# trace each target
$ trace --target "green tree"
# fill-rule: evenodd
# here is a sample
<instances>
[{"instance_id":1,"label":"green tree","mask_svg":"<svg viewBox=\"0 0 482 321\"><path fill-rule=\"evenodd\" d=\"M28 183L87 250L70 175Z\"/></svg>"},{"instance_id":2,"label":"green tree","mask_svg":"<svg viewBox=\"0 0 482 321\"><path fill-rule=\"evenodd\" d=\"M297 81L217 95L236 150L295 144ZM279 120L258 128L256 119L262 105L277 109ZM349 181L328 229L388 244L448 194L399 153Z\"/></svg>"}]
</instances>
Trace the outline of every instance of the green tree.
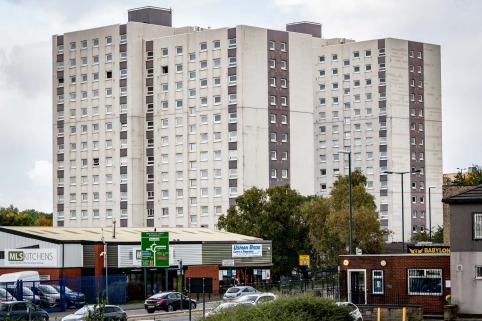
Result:
<instances>
[{"instance_id":1,"label":"green tree","mask_svg":"<svg viewBox=\"0 0 482 321\"><path fill-rule=\"evenodd\" d=\"M444 232L444 228L440 226L439 225L435 231L432 231L432 242L434 243L438 243L443 244L444 242L444 235L443 237Z\"/></svg>"},{"instance_id":2,"label":"green tree","mask_svg":"<svg viewBox=\"0 0 482 321\"><path fill-rule=\"evenodd\" d=\"M52 215L50 214L41 212L31 209L20 211L12 205L6 208L2 207L0 209L0 226L52 226Z\"/></svg>"},{"instance_id":3,"label":"green tree","mask_svg":"<svg viewBox=\"0 0 482 321\"><path fill-rule=\"evenodd\" d=\"M309 238L323 266L335 267L338 263L338 256L347 253L349 236L349 184L348 177L341 175L334 184L329 198L317 198L305 204L302 208L303 214L309 227ZM366 179L360 171L354 171L352 175L352 199L353 211L352 226L353 248L359 247L364 253L379 253L383 250L384 242L384 237L389 232L381 229L373 196L365 190Z\"/></svg>"},{"instance_id":4,"label":"green tree","mask_svg":"<svg viewBox=\"0 0 482 321\"><path fill-rule=\"evenodd\" d=\"M219 217L218 227L227 231L258 237L272 241L273 278L277 278L284 275L290 275L293 269L298 267L298 254L309 253L310 247L307 236L308 230L301 214L300 208L307 198L286 185L273 187L263 190L254 187L246 190L244 194L236 198L235 204L229 207L227 214Z\"/></svg>"}]
</instances>

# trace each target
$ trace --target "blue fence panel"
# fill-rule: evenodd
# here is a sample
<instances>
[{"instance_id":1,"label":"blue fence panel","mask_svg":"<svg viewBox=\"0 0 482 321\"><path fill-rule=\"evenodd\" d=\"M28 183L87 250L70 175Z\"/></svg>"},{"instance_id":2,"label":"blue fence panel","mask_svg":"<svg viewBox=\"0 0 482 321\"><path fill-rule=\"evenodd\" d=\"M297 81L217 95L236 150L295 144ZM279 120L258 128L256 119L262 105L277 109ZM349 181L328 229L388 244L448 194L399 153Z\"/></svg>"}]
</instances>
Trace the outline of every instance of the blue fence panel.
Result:
<instances>
[{"instance_id":1,"label":"blue fence panel","mask_svg":"<svg viewBox=\"0 0 482 321\"><path fill-rule=\"evenodd\" d=\"M99 299L106 299L106 280L105 276L84 276L82 277L71 277L65 278L65 283L69 290L76 293L80 293L85 303L89 304L93 304L97 303ZM126 290L126 275L108 275L108 303L117 305L126 303L127 299ZM69 296L67 292L67 302Z\"/></svg>"}]
</instances>

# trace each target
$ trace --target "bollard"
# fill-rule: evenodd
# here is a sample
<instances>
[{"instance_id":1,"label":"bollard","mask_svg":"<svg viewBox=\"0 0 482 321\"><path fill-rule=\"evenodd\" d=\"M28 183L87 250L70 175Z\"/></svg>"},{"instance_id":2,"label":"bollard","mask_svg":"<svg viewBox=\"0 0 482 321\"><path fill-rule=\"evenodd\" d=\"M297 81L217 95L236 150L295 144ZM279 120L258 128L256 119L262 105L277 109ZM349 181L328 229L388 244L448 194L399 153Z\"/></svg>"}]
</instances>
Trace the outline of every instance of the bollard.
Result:
<instances>
[{"instance_id":1,"label":"bollard","mask_svg":"<svg viewBox=\"0 0 482 321\"><path fill-rule=\"evenodd\" d=\"M377 309L377 321L381 321L381 309L379 306Z\"/></svg>"},{"instance_id":2,"label":"bollard","mask_svg":"<svg viewBox=\"0 0 482 321\"><path fill-rule=\"evenodd\" d=\"M406 316L406 307L403 307L402 310L402 321L407 321Z\"/></svg>"}]
</instances>

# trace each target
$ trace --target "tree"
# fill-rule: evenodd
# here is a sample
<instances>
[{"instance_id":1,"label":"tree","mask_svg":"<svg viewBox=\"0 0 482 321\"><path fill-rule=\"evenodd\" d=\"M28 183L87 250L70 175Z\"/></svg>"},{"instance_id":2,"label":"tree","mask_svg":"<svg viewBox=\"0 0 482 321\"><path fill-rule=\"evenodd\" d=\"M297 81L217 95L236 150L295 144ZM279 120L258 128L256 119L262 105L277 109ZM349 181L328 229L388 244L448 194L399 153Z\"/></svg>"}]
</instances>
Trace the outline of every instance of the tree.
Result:
<instances>
[{"instance_id":1,"label":"tree","mask_svg":"<svg viewBox=\"0 0 482 321\"><path fill-rule=\"evenodd\" d=\"M334 184L329 198L317 198L305 204L302 210L309 227L309 235L310 241L324 265L330 267L335 267L338 263L338 256L347 253L349 234L349 186L348 177L341 175ZM352 175L352 194L353 216L352 224L353 248L359 247L364 253L379 253L383 250L384 242L384 236L389 233L381 228L378 219L374 197L365 190L366 179L360 171L354 171Z\"/></svg>"},{"instance_id":2,"label":"tree","mask_svg":"<svg viewBox=\"0 0 482 321\"><path fill-rule=\"evenodd\" d=\"M432 234L432 242L434 243L438 243L443 244L444 242L444 228L440 226L437 226L437 228L434 233L433 231Z\"/></svg>"},{"instance_id":3,"label":"tree","mask_svg":"<svg viewBox=\"0 0 482 321\"><path fill-rule=\"evenodd\" d=\"M244 194L236 198L235 204L229 207L226 215L220 215L218 222L218 227L227 231L258 237L272 241L272 256L273 264L272 273L274 278L290 275L293 269L298 266L298 255L311 251L307 236L308 230L300 211L301 205L305 202L306 198L286 185L273 187L263 190L254 187L246 190Z\"/></svg>"},{"instance_id":4,"label":"tree","mask_svg":"<svg viewBox=\"0 0 482 321\"><path fill-rule=\"evenodd\" d=\"M45 213L41 212L31 209L20 211L11 204L8 208L0 207L0 226L52 226L52 214Z\"/></svg>"}]
</instances>

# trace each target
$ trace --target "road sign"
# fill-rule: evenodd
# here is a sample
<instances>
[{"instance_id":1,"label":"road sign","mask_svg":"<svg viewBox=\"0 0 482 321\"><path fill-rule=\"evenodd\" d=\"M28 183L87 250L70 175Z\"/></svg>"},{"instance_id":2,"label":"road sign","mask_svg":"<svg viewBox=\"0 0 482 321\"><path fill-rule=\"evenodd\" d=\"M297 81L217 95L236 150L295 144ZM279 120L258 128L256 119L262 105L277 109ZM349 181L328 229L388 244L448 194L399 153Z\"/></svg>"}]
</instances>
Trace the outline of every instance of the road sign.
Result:
<instances>
[{"instance_id":1,"label":"road sign","mask_svg":"<svg viewBox=\"0 0 482 321\"><path fill-rule=\"evenodd\" d=\"M304 266L309 267L310 265L310 256L308 255L299 255L299 264L300 266Z\"/></svg>"},{"instance_id":2,"label":"road sign","mask_svg":"<svg viewBox=\"0 0 482 321\"><path fill-rule=\"evenodd\" d=\"M169 232L141 232L141 257L142 267L169 267Z\"/></svg>"}]
</instances>

